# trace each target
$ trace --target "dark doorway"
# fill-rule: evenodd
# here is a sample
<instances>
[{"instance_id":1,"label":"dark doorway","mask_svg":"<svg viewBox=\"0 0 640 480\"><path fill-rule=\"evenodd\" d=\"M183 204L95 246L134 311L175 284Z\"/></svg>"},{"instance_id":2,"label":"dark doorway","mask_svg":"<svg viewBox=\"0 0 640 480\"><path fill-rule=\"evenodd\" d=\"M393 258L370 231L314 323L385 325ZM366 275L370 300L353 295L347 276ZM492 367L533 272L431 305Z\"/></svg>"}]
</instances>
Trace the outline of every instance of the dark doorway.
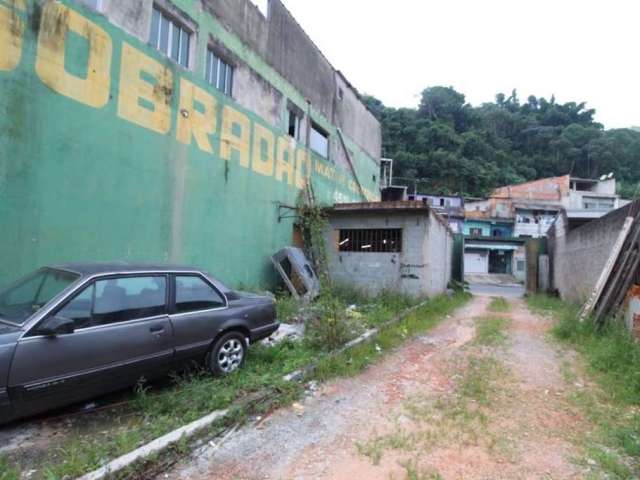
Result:
<instances>
[{"instance_id":1,"label":"dark doorway","mask_svg":"<svg viewBox=\"0 0 640 480\"><path fill-rule=\"evenodd\" d=\"M498 250L491 250L489 253L489 273L496 274L512 274L512 259L513 253L512 251Z\"/></svg>"}]
</instances>

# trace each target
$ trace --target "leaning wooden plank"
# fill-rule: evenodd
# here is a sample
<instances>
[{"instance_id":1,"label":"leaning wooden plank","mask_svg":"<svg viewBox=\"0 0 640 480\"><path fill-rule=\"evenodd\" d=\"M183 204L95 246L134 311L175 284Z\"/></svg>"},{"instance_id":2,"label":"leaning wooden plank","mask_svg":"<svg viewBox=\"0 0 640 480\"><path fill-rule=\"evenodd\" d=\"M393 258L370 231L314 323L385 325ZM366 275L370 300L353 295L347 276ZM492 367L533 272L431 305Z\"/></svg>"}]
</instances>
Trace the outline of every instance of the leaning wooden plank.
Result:
<instances>
[{"instance_id":1,"label":"leaning wooden plank","mask_svg":"<svg viewBox=\"0 0 640 480\"><path fill-rule=\"evenodd\" d=\"M623 227L615 243L611 253L588 300L584 305L579 314L580 321L584 321L592 312L599 299L610 276L613 268L620 254L620 252L626 240L630 230L634 222L634 217L626 217Z\"/></svg>"},{"instance_id":2,"label":"leaning wooden plank","mask_svg":"<svg viewBox=\"0 0 640 480\"><path fill-rule=\"evenodd\" d=\"M621 279L626 278L631 267L632 257L635 251L635 247L640 239L640 221L637 215L633 226L630 230L610 276L598 301L594 307L595 313L594 318L599 322L604 320L605 314L609 312L613 304L613 300L619 292Z\"/></svg>"}]
</instances>

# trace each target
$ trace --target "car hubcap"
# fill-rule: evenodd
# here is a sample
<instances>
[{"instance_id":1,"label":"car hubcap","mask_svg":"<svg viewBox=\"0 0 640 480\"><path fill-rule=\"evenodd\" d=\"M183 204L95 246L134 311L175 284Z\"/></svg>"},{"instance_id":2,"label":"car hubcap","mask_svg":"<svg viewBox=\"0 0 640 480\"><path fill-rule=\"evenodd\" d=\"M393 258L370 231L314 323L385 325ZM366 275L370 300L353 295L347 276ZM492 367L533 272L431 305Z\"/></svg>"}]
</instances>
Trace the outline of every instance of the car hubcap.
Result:
<instances>
[{"instance_id":1,"label":"car hubcap","mask_svg":"<svg viewBox=\"0 0 640 480\"><path fill-rule=\"evenodd\" d=\"M236 339L231 339L225 342L219 351L218 356L218 365L223 372L229 373L237 369L240 365L242 361L244 352L241 342Z\"/></svg>"}]
</instances>

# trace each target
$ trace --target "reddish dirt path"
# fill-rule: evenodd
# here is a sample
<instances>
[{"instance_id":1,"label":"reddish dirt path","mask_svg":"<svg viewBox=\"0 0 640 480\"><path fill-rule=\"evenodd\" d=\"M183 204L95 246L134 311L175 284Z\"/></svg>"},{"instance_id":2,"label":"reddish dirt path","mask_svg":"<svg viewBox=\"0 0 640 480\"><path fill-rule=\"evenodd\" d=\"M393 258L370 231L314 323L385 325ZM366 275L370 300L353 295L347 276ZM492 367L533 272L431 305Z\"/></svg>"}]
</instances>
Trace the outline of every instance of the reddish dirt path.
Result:
<instances>
[{"instance_id":1,"label":"reddish dirt path","mask_svg":"<svg viewBox=\"0 0 640 480\"><path fill-rule=\"evenodd\" d=\"M566 387L561 370L564 357L544 339L549 322L530 313L521 300L510 300L511 310L503 316L509 319L508 338L503 344L492 346L479 345L474 339L478 317L485 315L490 298L477 297L428 334L411 341L399 350L357 377L330 382L296 406L276 412L258 426L245 427L217 445L205 447L159 478L204 479L408 479L565 479L584 478L585 472L571 461L577 454L571 441L584 427L584 422L566 398Z\"/></svg>"}]
</instances>

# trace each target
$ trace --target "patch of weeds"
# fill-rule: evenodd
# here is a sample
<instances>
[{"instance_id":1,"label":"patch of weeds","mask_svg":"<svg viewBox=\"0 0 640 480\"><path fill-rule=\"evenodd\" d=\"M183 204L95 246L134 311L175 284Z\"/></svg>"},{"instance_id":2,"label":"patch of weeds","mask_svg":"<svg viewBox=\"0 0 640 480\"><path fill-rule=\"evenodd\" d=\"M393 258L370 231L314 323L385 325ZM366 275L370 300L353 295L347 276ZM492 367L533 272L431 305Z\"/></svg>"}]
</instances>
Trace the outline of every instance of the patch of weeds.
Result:
<instances>
[{"instance_id":1,"label":"patch of weeds","mask_svg":"<svg viewBox=\"0 0 640 480\"><path fill-rule=\"evenodd\" d=\"M311 316L307 321L305 325L305 338L311 346L319 350L329 352L337 349L359 335L363 330L363 324L359 319L348 312L346 307L340 300L328 297L324 297L321 302L318 302L311 311Z\"/></svg>"},{"instance_id":2,"label":"patch of weeds","mask_svg":"<svg viewBox=\"0 0 640 480\"><path fill-rule=\"evenodd\" d=\"M358 373L387 351L397 347L403 343L407 338L411 338L432 328L445 318L448 314L468 301L471 296L463 292L459 292L450 297L443 295L435 297L422 307L413 311L397 324L382 329L374 342L367 342L359 345L342 354L320 359L316 367L315 376L320 380L353 375Z\"/></svg>"},{"instance_id":3,"label":"patch of weeds","mask_svg":"<svg viewBox=\"0 0 640 480\"><path fill-rule=\"evenodd\" d=\"M369 458L373 465L379 465L383 455L384 451L389 449L396 450L410 451L414 445L415 439L412 435L408 434L396 425L396 429L393 434L382 436L375 436L372 440L362 443L356 443L357 450L360 454Z\"/></svg>"},{"instance_id":4,"label":"patch of weeds","mask_svg":"<svg viewBox=\"0 0 640 480\"><path fill-rule=\"evenodd\" d=\"M506 331L510 322L508 318L493 316L488 316L486 317L482 317L476 320L476 334L475 341L479 344L489 346L493 346L502 344L506 341L507 337Z\"/></svg>"},{"instance_id":5,"label":"patch of weeds","mask_svg":"<svg viewBox=\"0 0 640 480\"><path fill-rule=\"evenodd\" d=\"M10 464L10 462L4 457L0 456L0 480L19 480L21 475L18 467L14 465Z\"/></svg>"},{"instance_id":6,"label":"patch of weeds","mask_svg":"<svg viewBox=\"0 0 640 480\"><path fill-rule=\"evenodd\" d=\"M300 301L293 297L293 296L283 292L279 292L276 297L276 309L278 321L285 323L288 323L300 310L302 305Z\"/></svg>"},{"instance_id":7,"label":"patch of weeds","mask_svg":"<svg viewBox=\"0 0 640 480\"><path fill-rule=\"evenodd\" d=\"M441 480L443 478L437 470L429 468L430 469L421 469L419 465L417 460L409 460L401 463L401 465L405 470L405 480Z\"/></svg>"},{"instance_id":8,"label":"patch of weeds","mask_svg":"<svg viewBox=\"0 0 640 480\"><path fill-rule=\"evenodd\" d=\"M502 451L503 447L489 431L490 413L499 394L498 381L508 376L503 366L494 358L473 355L454 368L455 390L440 398L417 396L405 402L402 418L411 422L411 427L403 427L397 419L391 433L383 435L374 434L372 439L358 446L359 452L369 458L373 464L378 464L386 451L425 452L431 450L444 442L456 442L460 444L484 445L491 451ZM426 476L416 478L439 478Z\"/></svg>"},{"instance_id":9,"label":"patch of weeds","mask_svg":"<svg viewBox=\"0 0 640 480\"><path fill-rule=\"evenodd\" d=\"M611 320L600 328L590 320L580 322L578 318L579 306L566 303L556 298L539 295L528 299L529 306L535 311L551 315L557 321L552 331L555 338L574 347L586 362L590 374L601 388L588 388L572 393L571 400L598 429L584 440L587 457L594 461L608 478L623 479L640 477L640 416L638 409L640 402L640 346L623 325Z\"/></svg>"},{"instance_id":10,"label":"patch of weeds","mask_svg":"<svg viewBox=\"0 0 640 480\"><path fill-rule=\"evenodd\" d=\"M510 305L508 301L504 298L500 297L495 297L497 298L493 298L488 307L488 311L495 313L502 313L506 312L510 310Z\"/></svg>"}]
</instances>

